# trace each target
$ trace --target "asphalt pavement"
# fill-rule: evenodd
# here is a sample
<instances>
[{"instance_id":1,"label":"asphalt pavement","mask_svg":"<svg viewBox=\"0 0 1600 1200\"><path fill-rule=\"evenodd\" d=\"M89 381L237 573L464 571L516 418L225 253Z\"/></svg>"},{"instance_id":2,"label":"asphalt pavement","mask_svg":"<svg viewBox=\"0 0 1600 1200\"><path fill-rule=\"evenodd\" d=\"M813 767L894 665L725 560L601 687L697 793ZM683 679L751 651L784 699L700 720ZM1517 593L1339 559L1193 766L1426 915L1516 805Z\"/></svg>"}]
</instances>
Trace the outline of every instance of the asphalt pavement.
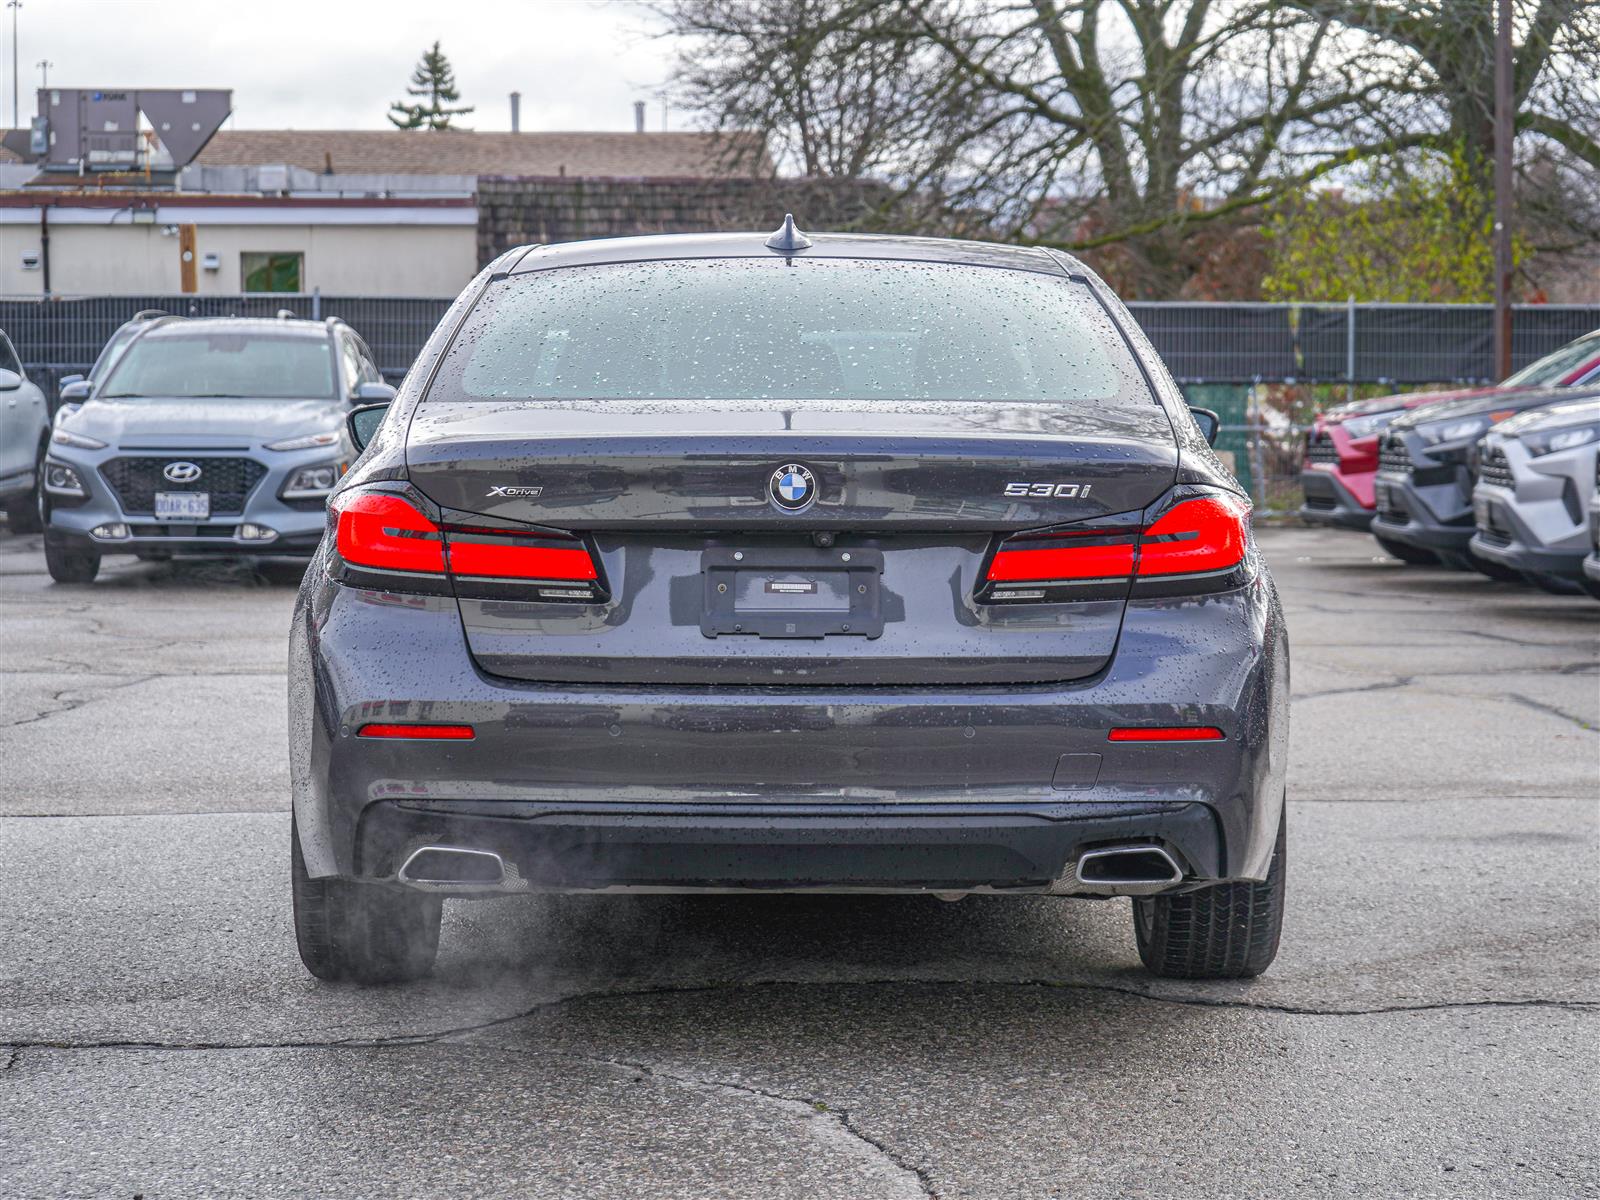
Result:
<instances>
[{"instance_id":1,"label":"asphalt pavement","mask_svg":"<svg viewBox=\"0 0 1600 1200\"><path fill-rule=\"evenodd\" d=\"M283 661L298 564L108 562L92 587L51 585L37 537L0 537L0 1197L684 1197L957 1197L1600 1196L1600 604L1383 559L1366 535L1270 528L1259 535L1288 609L1294 671L1288 909L1281 956L1265 978L1242 984L1158 982L1138 967L1127 903L985 898L515 898L448 905L437 977L390 990L321 984L302 971L290 929Z\"/></svg>"}]
</instances>

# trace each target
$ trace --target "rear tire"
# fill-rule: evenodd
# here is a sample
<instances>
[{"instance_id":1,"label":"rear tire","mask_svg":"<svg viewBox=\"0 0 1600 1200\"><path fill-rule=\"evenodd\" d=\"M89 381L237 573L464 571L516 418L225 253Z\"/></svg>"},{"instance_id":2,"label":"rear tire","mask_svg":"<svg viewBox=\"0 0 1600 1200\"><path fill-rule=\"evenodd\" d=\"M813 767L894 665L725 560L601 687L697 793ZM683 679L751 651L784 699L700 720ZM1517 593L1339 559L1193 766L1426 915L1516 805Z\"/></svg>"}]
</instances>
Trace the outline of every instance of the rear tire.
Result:
<instances>
[{"instance_id":1,"label":"rear tire","mask_svg":"<svg viewBox=\"0 0 1600 1200\"><path fill-rule=\"evenodd\" d=\"M48 572L55 583L84 584L90 583L96 578L101 562L101 555L97 552L73 549L47 534L45 540L45 555Z\"/></svg>"},{"instance_id":2,"label":"rear tire","mask_svg":"<svg viewBox=\"0 0 1600 1200\"><path fill-rule=\"evenodd\" d=\"M1386 555L1408 564L1419 565L1437 564L1439 559L1433 552L1379 536L1375 540Z\"/></svg>"},{"instance_id":3,"label":"rear tire","mask_svg":"<svg viewBox=\"0 0 1600 1200\"><path fill-rule=\"evenodd\" d=\"M1584 584L1576 580L1546 572L1534 571L1520 572L1520 578L1525 582L1549 594L1568 596L1578 595L1585 590Z\"/></svg>"},{"instance_id":4,"label":"rear tire","mask_svg":"<svg viewBox=\"0 0 1600 1200\"><path fill-rule=\"evenodd\" d=\"M1148 971L1160 977L1187 979L1232 979L1259 976L1275 959L1279 945L1286 892L1286 811L1282 818L1267 878L1263 881L1215 884L1192 892L1133 899L1135 936L1140 956Z\"/></svg>"},{"instance_id":5,"label":"rear tire","mask_svg":"<svg viewBox=\"0 0 1600 1200\"><path fill-rule=\"evenodd\" d=\"M295 932L300 956L307 969L319 979L374 984L400 983L419 979L431 972L437 953L442 915L442 897L389 885L338 878L309 878L303 859L297 827L291 822L291 878Z\"/></svg>"}]
</instances>

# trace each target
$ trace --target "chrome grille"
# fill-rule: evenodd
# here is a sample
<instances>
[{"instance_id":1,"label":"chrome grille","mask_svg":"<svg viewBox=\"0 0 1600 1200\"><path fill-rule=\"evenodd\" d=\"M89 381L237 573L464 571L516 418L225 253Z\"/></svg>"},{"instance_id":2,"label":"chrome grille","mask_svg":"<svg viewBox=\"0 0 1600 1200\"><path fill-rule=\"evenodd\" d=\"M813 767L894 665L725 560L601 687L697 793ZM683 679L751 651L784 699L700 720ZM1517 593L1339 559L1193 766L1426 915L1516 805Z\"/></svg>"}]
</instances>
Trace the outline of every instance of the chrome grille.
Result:
<instances>
[{"instance_id":1,"label":"chrome grille","mask_svg":"<svg viewBox=\"0 0 1600 1200\"><path fill-rule=\"evenodd\" d=\"M1487 446L1479 461L1479 478L1481 482L1493 486L1514 490L1515 480L1505 453L1498 446Z\"/></svg>"},{"instance_id":2,"label":"chrome grille","mask_svg":"<svg viewBox=\"0 0 1600 1200\"><path fill-rule=\"evenodd\" d=\"M1316 435L1309 440L1306 452L1306 460L1311 463L1328 464L1338 464L1338 454L1331 436L1324 432Z\"/></svg>"},{"instance_id":3,"label":"chrome grille","mask_svg":"<svg viewBox=\"0 0 1600 1200\"><path fill-rule=\"evenodd\" d=\"M1380 449L1379 462L1380 470L1408 474L1412 471L1413 463L1409 449L1403 439L1396 435L1390 435L1384 439Z\"/></svg>"},{"instance_id":4,"label":"chrome grille","mask_svg":"<svg viewBox=\"0 0 1600 1200\"><path fill-rule=\"evenodd\" d=\"M130 515L153 513L155 492L210 492L211 513L218 515L241 514L248 495L268 471L263 464L249 458L171 454L162 456L131 456L112 459L100 466L100 474L117 495L124 512ZM173 483L163 476L163 469L172 462L191 462L201 468L200 478L188 483Z\"/></svg>"}]
</instances>

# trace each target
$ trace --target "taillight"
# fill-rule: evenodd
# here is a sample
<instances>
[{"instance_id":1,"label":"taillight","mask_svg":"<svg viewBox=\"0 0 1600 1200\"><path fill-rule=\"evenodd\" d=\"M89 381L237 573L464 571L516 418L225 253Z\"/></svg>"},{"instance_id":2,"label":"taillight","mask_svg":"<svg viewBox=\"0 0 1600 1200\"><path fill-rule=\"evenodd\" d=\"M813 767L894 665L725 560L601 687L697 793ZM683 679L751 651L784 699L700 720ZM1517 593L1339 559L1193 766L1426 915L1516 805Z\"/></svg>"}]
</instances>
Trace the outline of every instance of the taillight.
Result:
<instances>
[{"instance_id":1,"label":"taillight","mask_svg":"<svg viewBox=\"0 0 1600 1200\"><path fill-rule=\"evenodd\" d=\"M1219 572L1236 567L1244 560L1249 507L1241 498L1224 494L1197 497L1181 501L1146 528L1140 539L1137 573L1139 578Z\"/></svg>"},{"instance_id":2,"label":"taillight","mask_svg":"<svg viewBox=\"0 0 1600 1200\"><path fill-rule=\"evenodd\" d=\"M1066 602L1127 596L1131 583L1135 593L1174 594L1238 586L1231 572L1243 563L1248 541L1249 506L1242 498L1229 493L1215 493L1182 498L1141 530L1115 521L1132 521L1138 514L1126 514L1098 527L1016 534L998 543L976 597L979 603ZM1197 580L1193 576L1216 577Z\"/></svg>"},{"instance_id":3,"label":"taillight","mask_svg":"<svg viewBox=\"0 0 1600 1200\"><path fill-rule=\"evenodd\" d=\"M456 575L488 578L556 581L592 581L597 579L597 572L588 548L577 541L527 540L497 537L491 540L483 535L457 534L452 532L449 541L450 569Z\"/></svg>"},{"instance_id":4,"label":"taillight","mask_svg":"<svg viewBox=\"0 0 1600 1200\"><path fill-rule=\"evenodd\" d=\"M345 567L356 569L341 576L346 582L442 594L454 593L466 597L598 602L607 595L589 542L557 531L527 531L436 523L414 501L394 492L355 491L336 498L330 510L336 525L336 547ZM382 573L398 573L412 577L407 581L385 579Z\"/></svg>"},{"instance_id":5,"label":"taillight","mask_svg":"<svg viewBox=\"0 0 1600 1200\"><path fill-rule=\"evenodd\" d=\"M1111 535L1075 532L1034 539L1009 539L1000 546L990 563L987 579L998 582L1042 582L1125 578L1132 572L1135 546L1132 534Z\"/></svg>"},{"instance_id":6,"label":"taillight","mask_svg":"<svg viewBox=\"0 0 1600 1200\"><path fill-rule=\"evenodd\" d=\"M459 596L477 598L530 599L559 602L600 602L607 596L592 548L586 540L549 531L525 533L492 528L446 526L450 572Z\"/></svg>"},{"instance_id":7,"label":"taillight","mask_svg":"<svg viewBox=\"0 0 1600 1200\"><path fill-rule=\"evenodd\" d=\"M345 562L354 566L386 571L439 574L445 570L443 534L439 527L407 500L395 494L371 492L354 492L336 499L332 507L336 522L336 544L339 555Z\"/></svg>"}]
</instances>

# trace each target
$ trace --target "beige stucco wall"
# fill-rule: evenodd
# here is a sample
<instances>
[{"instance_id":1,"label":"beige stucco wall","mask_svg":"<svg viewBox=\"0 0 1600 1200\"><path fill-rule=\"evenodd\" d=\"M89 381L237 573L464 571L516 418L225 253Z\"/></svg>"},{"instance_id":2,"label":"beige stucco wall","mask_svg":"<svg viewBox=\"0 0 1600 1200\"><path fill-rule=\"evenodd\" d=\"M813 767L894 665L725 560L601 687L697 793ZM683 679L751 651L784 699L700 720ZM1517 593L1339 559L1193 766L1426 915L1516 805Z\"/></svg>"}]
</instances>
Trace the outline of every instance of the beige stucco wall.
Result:
<instances>
[{"instance_id":1,"label":"beige stucco wall","mask_svg":"<svg viewBox=\"0 0 1600 1200\"><path fill-rule=\"evenodd\" d=\"M248 251L304 253L302 287L333 295L454 297L478 269L475 226L250 225L200 224L196 229L197 281L200 294L236 294L241 290L240 255ZM180 291L179 237L162 233L162 225L78 225L53 223L50 232L51 288L58 294L105 294L176 293ZM0 295L40 294L43 272L22 270L22 254L40 249L38 225L0 224ZM211 272L199 267L207 252L219 255L219 269Z\"/></svg>"}]
</instances>

